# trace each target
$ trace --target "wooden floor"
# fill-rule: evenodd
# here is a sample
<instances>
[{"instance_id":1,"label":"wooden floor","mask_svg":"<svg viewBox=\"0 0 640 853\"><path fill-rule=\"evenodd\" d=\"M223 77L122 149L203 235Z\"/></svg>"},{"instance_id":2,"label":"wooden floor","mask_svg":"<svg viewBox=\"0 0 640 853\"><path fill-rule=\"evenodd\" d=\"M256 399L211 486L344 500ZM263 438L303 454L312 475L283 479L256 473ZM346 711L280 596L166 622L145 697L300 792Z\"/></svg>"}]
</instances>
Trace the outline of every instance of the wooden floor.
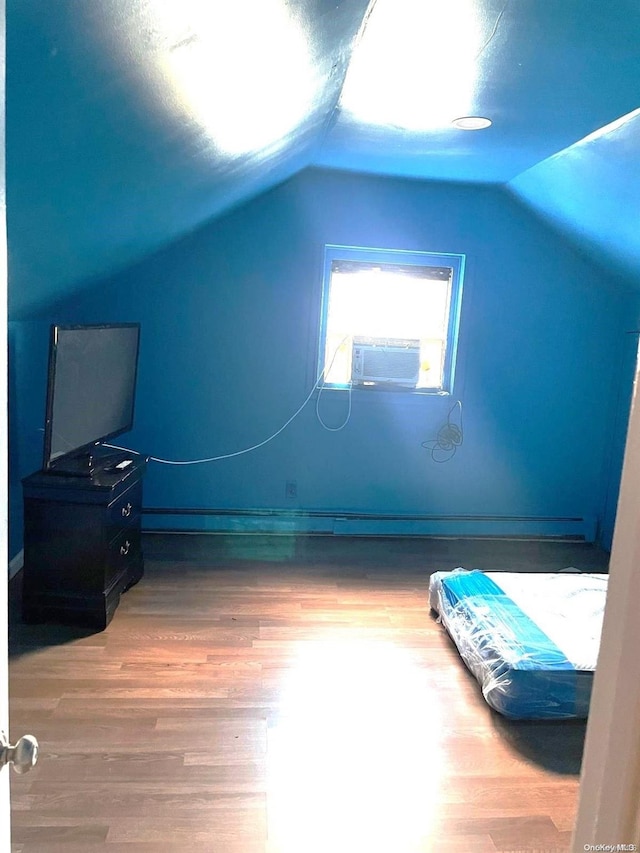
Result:
<instances>
[{"instance_id":1,"label":"wooden floor","mask_svg":"<svg viewBox=\"0 0 640 853\"><path fill-rule=\"evenodd\" d=\"M10 706L12 738L31 731L41 742L39 766L22 778L12 773L13 853L126 853L494 853L498 851L568 851L575 812L584 723L510 723L491 711L427 604L429 572L453 567L606 570L607 555L592 546L564 543L326 537L145 535L146 572L142 582L125 594L108 630L92 635L73 628L22 625L19 616L19 583L13 584L10 618Z\"/></svg>"}]
</instances>

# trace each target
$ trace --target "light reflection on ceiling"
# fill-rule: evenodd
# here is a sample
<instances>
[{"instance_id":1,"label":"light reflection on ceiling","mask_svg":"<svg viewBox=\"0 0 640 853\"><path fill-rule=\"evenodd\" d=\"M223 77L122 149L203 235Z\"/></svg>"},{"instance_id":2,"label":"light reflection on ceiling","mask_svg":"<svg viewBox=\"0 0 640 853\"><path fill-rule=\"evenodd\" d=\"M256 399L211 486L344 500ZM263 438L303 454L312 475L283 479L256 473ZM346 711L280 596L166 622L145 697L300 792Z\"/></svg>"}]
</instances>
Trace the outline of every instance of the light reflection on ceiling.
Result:
<instances>
[{"instance_id":1,"label":"light reflection on ceiling","mask_svg":"<svg viewBox=\"0 0 640 853\"><path fill-rule=\"evenodd\" d=\"M371 125L389 126L412 131L422 131L448 127L455 118L473 112L477 86L478 68L477 56L481 51L484 34L479 15L480 6L473 0L450 0L446 3L417 2L413 0L378 0L371 14L364 32L352 55L339 106L351 119Z\"/></svg>"},{"instance_id":2,"label":"light reflection on ceiling","mask_svg":"<svg viewBox=\"0 0 640 853\"><path fill-rule=\"evenodd\" d=\"M323 80L313 61L311 46L302 23L282 0L238 0L224 4L187 0L177 3L155 0L147 10L154 22L156 32L166 49L156 54L158 66L164 80L166 101L188 121L197 121L222 156L239 157L287 141L289 137L312 113L323 87Z\"/></svg>"},{"instance_id":3,"label":"light reflection on ceiling","mask_svg":"<svg viewBox=\"0 0 640 853\"><path fill-rule=\"evenodd\" d=\"M629 0L585 4L584 0L233 0L55 0L7 0L7 202L12 285L9 296L11 317L27 316L90 282L121 269L309 166L420 180L505 186L522 200L544 210L575 239L625 257L625 268L640 269L636 121L616 132L610 123L637 110L640 73L640 5ZM472 133L451 124L464 116L486 116L492 126ZM624 238L603 237L604 208L607 228Z\"/></svg>"}]
</instances>

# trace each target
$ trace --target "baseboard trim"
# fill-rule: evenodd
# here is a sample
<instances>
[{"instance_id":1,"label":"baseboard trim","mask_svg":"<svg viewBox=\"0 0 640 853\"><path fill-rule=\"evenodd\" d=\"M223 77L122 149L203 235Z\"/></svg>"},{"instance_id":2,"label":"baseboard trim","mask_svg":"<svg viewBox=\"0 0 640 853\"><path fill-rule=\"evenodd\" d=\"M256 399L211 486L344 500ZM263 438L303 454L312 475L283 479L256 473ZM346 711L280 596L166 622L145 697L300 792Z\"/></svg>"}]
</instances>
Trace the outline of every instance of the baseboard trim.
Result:
<instances>
[{"instance_id":1,"label":"baseboard trim","mask_svg":"<svg viewBox=\"0 0 640 853\"><path fill-rule=\"evenodd\" d=\"M22 549L10 560L8 568L9 574L9 581L22 569L24 562L24 549Z\"/></svg>"},{"instance_id":2,"label":"baseboard trim","mask_svg":"<svg viewBox=\"0 0 640 853\"><path fill-rule=\"evenodd\" d=\"M326 511L209 509L195 508L178 509L170 508L149 508L143 510L143 530L150 532L158 531L229 533L287 533L367 536L404 536L526 538L569 539L594 543L598 524L596 518L568 517L544 517L388 515L346 512L340 513Z\"/></svg>"}]
</instances>

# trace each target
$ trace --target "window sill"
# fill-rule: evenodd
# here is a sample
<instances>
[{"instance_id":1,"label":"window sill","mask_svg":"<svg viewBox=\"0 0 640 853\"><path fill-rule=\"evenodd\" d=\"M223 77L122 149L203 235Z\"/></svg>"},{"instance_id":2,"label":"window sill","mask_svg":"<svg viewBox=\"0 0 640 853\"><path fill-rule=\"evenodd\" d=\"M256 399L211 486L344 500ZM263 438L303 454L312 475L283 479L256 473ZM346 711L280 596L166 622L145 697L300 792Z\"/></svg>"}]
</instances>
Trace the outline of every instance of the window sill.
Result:
<instances>
[{"instance_id":1,"label":"window sill","mask_svg":"<svg viewBox=\"0 0 640 853\"><path fill-rule=\"evenodd\" d=\"M327 391L350 392L371 396L395 394L404 398L411 397L431 397L452 399L452 395L451 391L422 388L408 388L400 386L384 385L372 385L368 386L356 385L351 386L347 385L327 384L318 387L323 393Z\"/></svg>"}]
</instances>

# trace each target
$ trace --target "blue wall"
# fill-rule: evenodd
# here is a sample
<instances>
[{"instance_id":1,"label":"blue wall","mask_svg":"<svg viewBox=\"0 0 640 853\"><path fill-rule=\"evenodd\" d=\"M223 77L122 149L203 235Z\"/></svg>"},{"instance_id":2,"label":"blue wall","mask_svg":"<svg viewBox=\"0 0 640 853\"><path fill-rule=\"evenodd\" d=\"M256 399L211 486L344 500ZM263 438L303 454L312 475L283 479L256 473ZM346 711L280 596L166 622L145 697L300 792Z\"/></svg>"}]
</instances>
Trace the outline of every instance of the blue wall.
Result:
<instances>
[{"instance_id":1,"label":"blue wall","mask_svg":"<svg viewBox=\"0 0 640 853\"><path fill-rule=\"evenodd\" d=\"M354 391L351 423L339 433L327 432L317 421L313 401L281 435L258 451L213 464L190 467L150 466L145 487L145 505L158 508L295 509L408 516L451 516L428 530L478 533L577 532L573 522L546 523L517 519L604 518L612 466L612 435L629 379L624 369L625 333L636 299L573 250L509 194L498 189L432 184L308 170L116 277L57 307L43 320L63 322L141 321L141 360L135 430L125 441L146 453L178 460L228 453L256 443L277 430L306 398L315 375L323 248L328 243L459 253L467 255L456 392L464 407L464 444L449 463L435 464L420 443L434 437L446 416L451 400ZM15 336L31 355L17 354L32 374L27 387L15 389L13 420L20 435L34 436L42 424L46 360L41 342L27 341L34 324L16 323ZM325 421L339 424L346 410L346 392L326 392L321 401ZM147 524L208 529L214 523L204 515L183 519L147 516ZM22 476L40 464L33 447L23 447L18 467ZM285 481L297 480L298 499L285 498ZM17 384L27 382L24 366L15 370ZM370 528L390 532L403 527L392 521L389 527ZM459 517L478 517L475 525Z\"/></svg>"},{"instance_id":2,"label":"blue wall","mask_svg":"<svg viewBox=\"0 0 640 853\"><path fill-rule=\"evenodd\" d=\"M13 558L22 546L22 526L23 522L21 478L40 467L42 463L46 384L49 332L49 324L44 319L20 322L8 322L8 349L9 369L8 382L9 404L9 556Z\"/></svg>"}]
</instances>

